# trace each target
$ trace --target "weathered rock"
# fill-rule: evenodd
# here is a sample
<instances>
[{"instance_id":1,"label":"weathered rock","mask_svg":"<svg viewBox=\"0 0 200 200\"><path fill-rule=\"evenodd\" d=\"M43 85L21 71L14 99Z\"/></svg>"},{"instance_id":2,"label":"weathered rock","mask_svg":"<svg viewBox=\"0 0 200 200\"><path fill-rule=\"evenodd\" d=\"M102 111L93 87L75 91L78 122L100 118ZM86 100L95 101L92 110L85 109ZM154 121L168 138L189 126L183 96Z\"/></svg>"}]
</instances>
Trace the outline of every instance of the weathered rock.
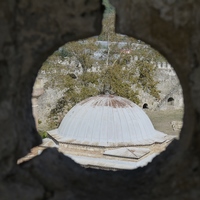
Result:
<instances>
[{"instance_id":1,"label":"weathered rock","mask_svg":"<svg viewBox=\"0 0 200 200\"><path fill-rule=\"evenodd\" d=\"M183 124L182 121L172 121L170 122L173 130L176 131L180 131L182 127Z\"/></svg>"}]
</instances>

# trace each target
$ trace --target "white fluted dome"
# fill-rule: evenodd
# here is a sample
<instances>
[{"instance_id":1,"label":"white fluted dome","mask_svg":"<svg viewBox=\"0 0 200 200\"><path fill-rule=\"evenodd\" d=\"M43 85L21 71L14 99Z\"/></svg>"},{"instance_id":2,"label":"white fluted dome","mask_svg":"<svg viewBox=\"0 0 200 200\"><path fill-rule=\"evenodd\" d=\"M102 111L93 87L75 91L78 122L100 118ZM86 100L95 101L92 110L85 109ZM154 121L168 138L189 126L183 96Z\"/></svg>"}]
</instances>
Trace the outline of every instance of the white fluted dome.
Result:
<instances>
[{"instance_id":1,"label":"white fluted dome","mask_svg":"<svg viewBox=\"0 0 200 200\"><path fill-rule=\"evenodd\" d=\"M147 145L152 144L157 142L160 143L165 141L167 135L156 130L154 128L149 118L143 110L134 103L127 99L118 96L108 95L101 95L99 96L91 97L79 103L72 108L65 116L56 132L57 135L59 135L59 140L69 143L100 146L124 146L143 145Z\"/></svg>"}]
</instances>

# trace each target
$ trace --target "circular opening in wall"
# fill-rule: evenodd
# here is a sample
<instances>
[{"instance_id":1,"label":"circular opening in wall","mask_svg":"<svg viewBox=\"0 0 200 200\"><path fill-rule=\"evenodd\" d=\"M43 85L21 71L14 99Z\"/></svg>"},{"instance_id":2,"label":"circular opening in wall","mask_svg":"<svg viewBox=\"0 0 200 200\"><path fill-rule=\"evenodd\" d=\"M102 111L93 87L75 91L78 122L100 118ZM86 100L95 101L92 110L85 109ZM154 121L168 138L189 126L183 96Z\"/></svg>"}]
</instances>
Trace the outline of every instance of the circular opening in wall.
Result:
<instances>
[{"instance_id":1,"label":"circular opening in wall","mask_svg":"<svg viewBox=\"0 0 200 200\"><path fill-rule=\"evenodd\" d=\"M172 66L162 56L148 45L136 39L114 33L114 14L112 13L104 18L102 34L100 36L74 42L67 43L56 51L45 61L38 75L38 79L43 80L40 86L45 92L36 98L37 112L35 116L39 132L44 138L43 143L35 153L40 153L45 147L57 147L62 152L84 166L90 166L105 169L133 169L149 162L166 147L176 134L172 128L171 122L177 119L166 117L169 115L166 104L166 99L173 89L174 91L178 81L174 74L169 74L167 69ZM116 137L110 137L109 133L113 133ZM182 121L181 111L178 119ZM181 91L180 84L176 91ZM148 103L141 104L147 100ZM70 119L69 115L75 117ZM69 128L69 132L64 132ZM182 106L180 102L180 111ZM165 67L159 68L160 65ZM169 85L172 83L176 85ZM140 128L138 124L142 125ZM145 112L141 109L144 108Z\"/></svg>"}]
</instances>

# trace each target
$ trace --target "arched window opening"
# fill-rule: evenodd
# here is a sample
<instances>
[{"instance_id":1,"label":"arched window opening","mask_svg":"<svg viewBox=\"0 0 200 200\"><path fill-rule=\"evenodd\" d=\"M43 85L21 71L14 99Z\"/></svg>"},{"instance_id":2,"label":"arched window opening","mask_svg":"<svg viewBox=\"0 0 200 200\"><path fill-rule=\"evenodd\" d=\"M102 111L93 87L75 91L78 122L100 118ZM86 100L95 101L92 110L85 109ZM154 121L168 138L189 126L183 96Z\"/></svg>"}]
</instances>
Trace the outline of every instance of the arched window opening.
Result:
<instances>
[{"instance_id":1,"label":"arched window opening","mask_svg":"<svg viewBox=\"0 0 200 200\"><path fill-rule=\"evenodd\" d=\"M144 103L143 105L143 109L148 109L149 108L147 103Z\"/></svg>"},{"instance_id":2,"label":"arched window opening","mask_svg":"<svg viewBox=\"0 0 200 200\"><path fill-rule=\"evenodd\" d=\"M174 101L174 100L171 96L170 99L169 97L167 101L170 102Z\"/></svg>"},{"instance_id":3,"label":"arched window opening","mask_svg":"<svg viewBox=\"0 0 200 200\"><path fill-rule=\"evenodd\" d=\"M174 105L174 98L170 97L169 99L168 97L167 103L168 101L168 105Z\"/></svg>"}]
</instances>

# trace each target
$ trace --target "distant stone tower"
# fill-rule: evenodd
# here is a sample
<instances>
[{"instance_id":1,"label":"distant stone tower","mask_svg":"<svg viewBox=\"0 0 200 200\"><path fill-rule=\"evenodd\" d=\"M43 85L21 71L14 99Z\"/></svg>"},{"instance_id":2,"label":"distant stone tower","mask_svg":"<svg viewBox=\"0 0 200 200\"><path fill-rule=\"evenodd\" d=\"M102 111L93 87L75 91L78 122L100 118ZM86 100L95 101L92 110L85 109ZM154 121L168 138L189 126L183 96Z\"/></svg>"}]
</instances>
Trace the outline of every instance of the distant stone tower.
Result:
<instances>
[{"instance_id":1,"label":"distant stone tower","mask_svg":"<svg viewBox=\"0 0 200 200\"><path fill-rule=\"evenodd\" d=\"M33 115L35 119L36 128L38 128L38 99L44 92L43 86L43 82L42 79L36 79L35 83L33 87L32 100L32 105Z\"/></svg>"}]
</instances>

